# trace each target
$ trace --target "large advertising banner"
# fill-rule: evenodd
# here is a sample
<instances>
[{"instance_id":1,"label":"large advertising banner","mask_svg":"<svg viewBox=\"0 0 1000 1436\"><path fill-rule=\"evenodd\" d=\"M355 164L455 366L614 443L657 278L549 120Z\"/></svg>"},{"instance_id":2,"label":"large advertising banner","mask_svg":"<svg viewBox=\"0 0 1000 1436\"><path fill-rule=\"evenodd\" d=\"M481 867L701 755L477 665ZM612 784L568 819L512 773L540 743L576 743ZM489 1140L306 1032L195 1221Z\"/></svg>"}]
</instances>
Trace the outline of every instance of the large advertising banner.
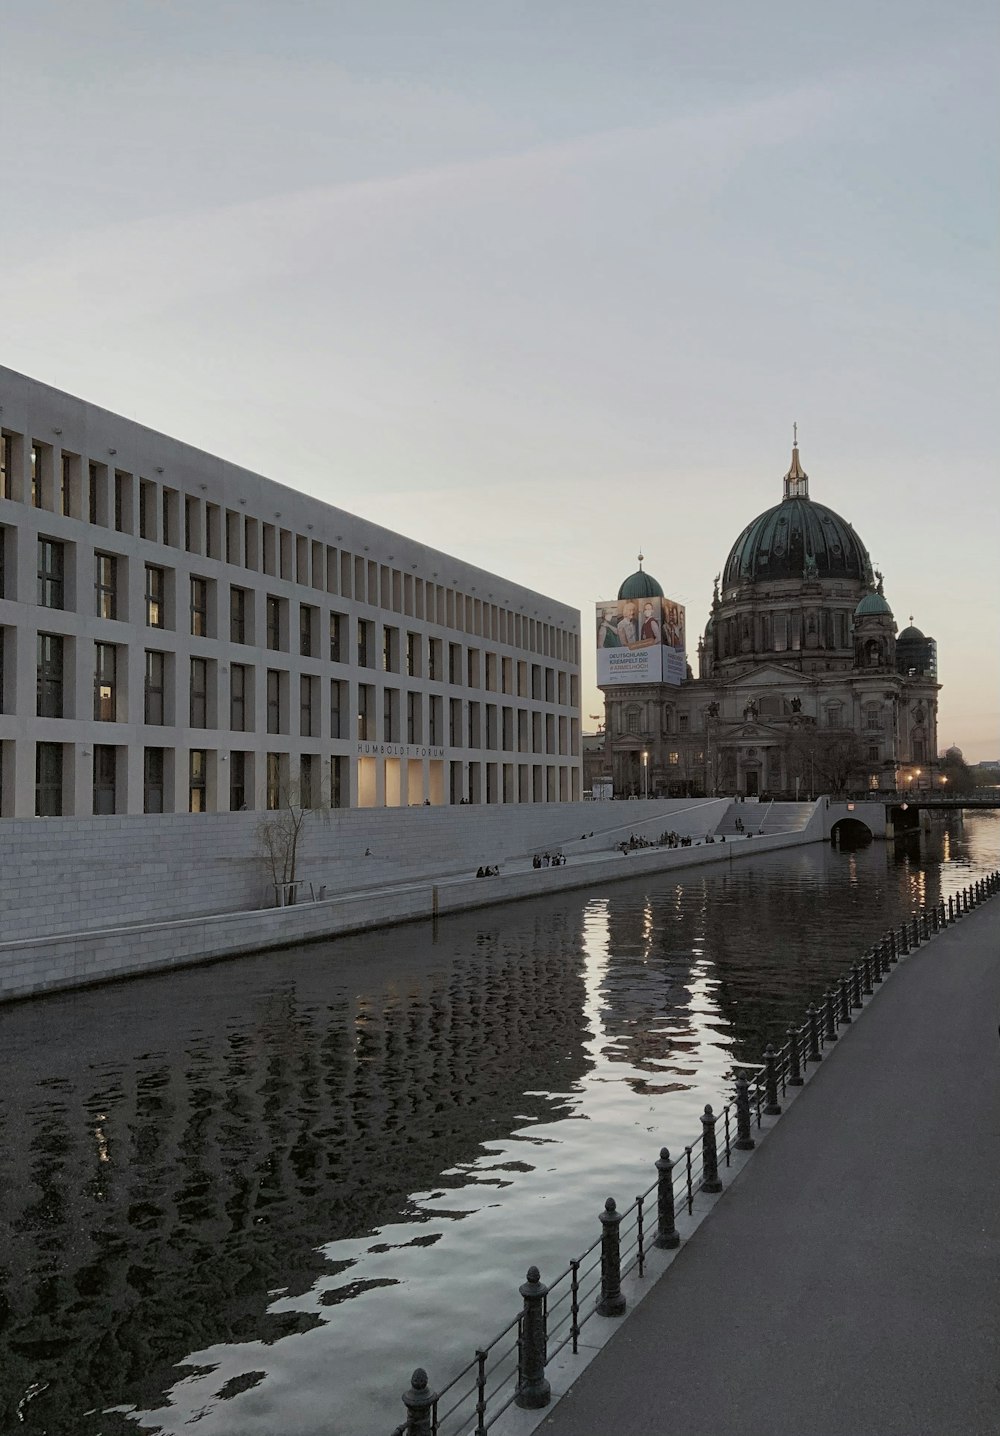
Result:
<instances>
[{"instance_id":1,"label":"large advertising banner","mask_svg":"<svg viewBox=\"0 0 1000 1436\"><path fill-rule=\"evenodd\" d=\"M597 681L599 686L613 686L617 684L664 682L676 685L683 681L686 669L684 646L684 607L669 600L652 597L638 600L608 600L596 605Z\"/></svg>"}]
</instances>

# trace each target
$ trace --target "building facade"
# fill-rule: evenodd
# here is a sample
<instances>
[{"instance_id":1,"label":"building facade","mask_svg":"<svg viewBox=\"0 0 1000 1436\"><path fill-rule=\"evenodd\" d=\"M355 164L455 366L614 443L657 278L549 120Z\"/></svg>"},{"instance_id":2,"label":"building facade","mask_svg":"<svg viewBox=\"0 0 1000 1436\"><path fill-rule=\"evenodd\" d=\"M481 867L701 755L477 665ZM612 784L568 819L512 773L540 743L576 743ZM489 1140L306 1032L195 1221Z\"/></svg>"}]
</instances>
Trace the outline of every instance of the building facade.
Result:
<instances>
[{"instance_id":1,"label":"building facade","mask_svg":"<svg viewBox=\"0 0 1000 1436\"><path fill-rule=\"evenodd\" d=\"M865 547L851 525L827 507L812 500L796 444L780 503L754 519L737 538L716 581L710 617L697 646L698 677L689 669L682 684L617 684L605 687L605 742L600 766L589 757L588 786L598 771L613 779L616 795L738 794L795 797L862 787L901 790L925 788L934 782L938 683L936 644L911 625L897 636L895 619ZM641 569L622 583L618 598L638 601L663 594L659 583Z\"/></svg>"},{"instance_id":2,"label":"building facade","mask_svg":"<svg viewBox=\"0 0 1000 1436\"><path fill-rule=\"evenodd\" d=\"M581 795L579 613L566 605L8 370L0 373L0 817L264 810L284 805L349 807L570 801Z\"/></svg>"}]
</instances>

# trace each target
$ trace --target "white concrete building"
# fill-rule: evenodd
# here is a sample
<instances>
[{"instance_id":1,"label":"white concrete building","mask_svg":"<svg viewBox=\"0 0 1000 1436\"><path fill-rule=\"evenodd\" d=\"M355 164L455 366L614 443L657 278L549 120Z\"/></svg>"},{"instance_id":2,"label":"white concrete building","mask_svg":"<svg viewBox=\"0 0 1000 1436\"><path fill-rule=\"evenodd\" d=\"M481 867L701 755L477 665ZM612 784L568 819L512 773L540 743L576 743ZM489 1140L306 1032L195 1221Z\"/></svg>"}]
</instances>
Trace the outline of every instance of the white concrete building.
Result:
<instances>
[{"instance_id":1,"label":"white concrete building","mask_svg":"<svg viewBox=\"0 0 1000 1436\"><path fill-rule=\"evenodd\" d=\"M227 811L276 807L291 792L307 806L352 807L574 801L581 793L579 613L567 606L21 375L0 367L0 817Z\"/></svg>"}]
</instances>

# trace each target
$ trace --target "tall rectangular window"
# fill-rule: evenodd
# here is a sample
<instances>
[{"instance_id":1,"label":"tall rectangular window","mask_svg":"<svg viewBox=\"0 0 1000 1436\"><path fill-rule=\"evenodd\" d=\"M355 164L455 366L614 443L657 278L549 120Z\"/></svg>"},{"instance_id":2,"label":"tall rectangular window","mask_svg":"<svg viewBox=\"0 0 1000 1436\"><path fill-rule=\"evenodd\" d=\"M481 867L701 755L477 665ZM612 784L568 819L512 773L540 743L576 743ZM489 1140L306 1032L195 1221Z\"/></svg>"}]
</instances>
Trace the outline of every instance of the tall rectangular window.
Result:
<instances>
[{"instance_id":1,"label":"tall rectangular window","mask_svg":"<svg viewBox=\"0 0 1000 1436\"><path fill-rule=\"evenodd\" d=\"M13 459L13 448L12 435L3 432L0 436L0 497L8 500L12 499Z\"/></svg>"},{"instance_id":2,"label":"tall rectangular window","mask_svg":"<svg viewBox=\"0 0 1000 1436\"><path fill-rule=\"evenodd\" d=\"M93 812L98 815L113 815L116 810L116 776L117 756L115 747L96 743L93 750Z\"/></svg>"},{"instance_id":3,"label":"tall rectangular window","mask_svg":"<svg viewBox=\"0 0 1000 1436\"><path fill-rule=\"evenodd\" d=\"M44 537L38 539L38 605L59 610L64 609L64 544Z\"/></svg>"},{"instance_id":4,"label":"tall rectangular window","mask_svg":"<svg viewBox=\"0 0 1000 1436\"><path fill-rule=\"evenodd\" d=\"M281 650L281 600L269 594L266 599L266 645L268 649Z\"/></svg>"},{"instance_id":5,"label":"tall rectangular window","mask_svg":"<svg viewBox=\"0 0 1000 1436\"><path fill-rule=\"evenodd\" d=\"M247 731L247 701L249 669L245 665L233 664L230 668L230 727L232 731Z\"/></svg>"},{"instance_id":6,"label":"tall rectangular window","mask_svg":"<svg viewBox=\"0 0 1000 1436\"><path fill-rule=\"evenodd\" d=\"M160 747L149 747L144 750L144 813L162 813L164 809L164 749Z\"/></svg>"},{"instance_id":7,"label":"tall rectangular window","mask_svg":"<svg viewBox=\"0 0 1000 1436\"><path fill-rule=\"evenodd\" d=\"M63 749L61 744L49 743L36 743L35 805L36 816L61 816L63 811Z\"/></svg>"},{"instance_id":8,"label":"tall rectangular window","mask_svg":"<svg viewBox=\"0 0 1000 1436\"><path fill-rule=\"evenodd\" d=\"M95 654L94 705L94 721L112 722L116 721L116 645L98 642L94 644Z\"/></svg>"},{"instance_id":9,"label":"tall rectangular window","mask_svg":"<svg viewBox=\"0 0 1000 1436\"><path fill-rule=\"evenodd\" d=\"M194 813L204 813L207 809L207 750L190 750L189 757L189 812Z\"/></svg>"},{"instance_id":10,"label":"tall rectangular window","mask_svg":"<svg viewBox=\"0 0 1000 1436\"><path fill-rule=\"evenodd\" d=\"M357 736L359 740L367 741L374 738L373 724L374 686L366 684L358 684L358 705Z\"/></svg>"},{"instance_id":11,"label":"tall rectangular window","mask_svg":"<svg viewBox=\"0 0 1000 1436\"><path fill-rule=\"evenodd\" d=\"M443 675L442 655L443 647L442 640L431 638L428 642L428 676L431 680L439 681Z\"/></svg>"},{"instance_id":12,"label":"tall rectangular window","mask_svg":"<svg viewBox=\"0 0 1000 1436\"><path fill-rule=\"evenodd\" d=\"M420 635L409 631L406 638L406 672L409 677L419 676L420 640Z\"/></svg>"},{"instance_id":13,"label":"tall rectangular window","mask_svg":"<svg viewBox=\"0 0 1000 1436\"><path fill-rule=\"evenodd\" d=\"M428 736L430 744L437 746L443 743L443 701L440 695L432 695L429 700L429 729Z\"/></svg>"},{"instance_id":14,"label":"tall rectangular window","mask_svg":"<svg viewBox=\"0 0 1000 1436\"><path fill-rule=\"evenodd\" d=\"M422 739L421 730L421 695L416 692L407 692L407 742L411 744L420 743Z\"/></svg>"},{"instance_id":15,"label":"tall rectangular window","mask_svg":"<svg viewBox=\"0 0 1000 1436\"><path fill-rule=\"evenodd\" d=\"M207 728L208 661L202 658L190 658L190 690L189 694L190 704L189 721L192 728Z\"/></svg>"},{"instance_id":16,"label":"tall rectangular window","mask_svg":"<svg viewBox=\"0 0 1000 1436\"><path fill-rule=\"evenodd\" d=\"M230 642L242 644L247 643L247 593L245 589L233 586L230 592Z\"/></svg>"},{"instance_id":17,"label":"tall rectangular window","mask_svg":"<svg viewBox=\"0 0 1000 1436\"><path fill-rule=\"evenodd\" d=\"M318 788L317 770L318 766L316 755L301 755L300 761L299 782L299 806L304 809L311 809L317 806Z\"/></svg>"},{"instance_id":18,"label":"tall rectangular window","mask_svg":"<svg viewBox=\"0 0 1000 1436\"><path fill-rule=\"evenodd\" d=\"M339 738L347 736L346 728L347 720L347 685L340 680L332 679L330 686L330 726L332 738Z\"/></svg>"},{"instance_id":19,"label":"tall rectangular window","mask_svg":"<svg viewBox=\"0 0 1000 1436\"><path fill-rule=\"evenodd\" d=\"M144 715L145 723L151 725L163 725L165 720L164 713L164 690L165 656L162 652L147 650L145 654Z\"/></svg>"},{"instance_id":20,"label":"tall rectangular window","mask_svg":"<svg viewBox=\"0 0 1000 1436\"><path fill-rule=\"evenodd\" d=\"M205 637L208 633L208 583L204 578L192 577L190 581L190 631L193 636Z\"/></svg>"},{"instance_id":21,"label":"tall rectangular window","mask_svg":"<svg viewBox=\"0 0 1000 1436\"><path fill-rule=\"evenodd\" d=\"M42 507L41 460L41 456L38 446L33 443L30 449L30 479L31 501L32 505L37 508Z\"/></svg>"},{"instance_id":22,"label":"tall rectangular window","mask_svg":"<svg viewBox=\"0 0 1000 1436\"><path fill-rule=\"evenodd\" d=\"M398 696L395 690L385 688L383 696L383 738L385 742L393 742L397 740L397 727L395 719L396 715Z\"/></svg>"},{"instance_id":23,"label":"tall rectangular window","mask_svg":"<svg viewBox=\"0 0 1000 1436\"><path fill-rule=\"evenodd\" d=\"M398 646L399 632L396 628L389 626L384 626L383 634L382 667L385 672L398 672Z\"/></svg>"},{"instance_id":24,"label":"tall rectangular window","mask_svg":"<svg viewBox=\"0 0 1000 1436\"><path fill-rule=\"evenodd\" d=\"M281 732L281 681L282 676L280 670L268 669L266 675L267 725L267 733L272 734L277 734Z\"/></svg>"},{"instance_id":25,"label":"tall rectangular window","mask_svg":"<svg viewBox=\"0 0 1000 1436\"><path fill-rule=\"evenodd\" d=\"M299 612L300 622L300 630L299 639L301 656L313 656L313 645L314 609L311 605L300 604Z\"/></svg>"},{"instance_id":26,"label":"tall rectangular window","mask_svg":"<svg viewBox=\"0 0 1000 1436\"><path fill-rule=\"evenodd\" d=\"M99 484L99 467L91 462L88 466L88 514L89 522L94 525L98 524L99 494L98 490Z\"/></svg>"},{"instance_id":27,"label":"tall rectangular window","mask_svg":"<svg viewBox=\"0 0 1000 1436\"><path fill-rule=\"evenodd\" d=\"M146 625L155 628L165 628L165 607L164 603L165 587L165 572L163 568L152 565L145 565L145 591Z\"/></svg>"},{"instance_id":28,"label":"tall rectangular window","mask_svg":"<svg viewBox=\"0 0 1000 1436\"><path fill-rule=\"evenodd\" d=\"M357 636L358 666L363 667L372 667L372 630L373 626L370 621L358 619Z\"/></svg>"},{"instance_id":29,"label":"tall rectangular window","mask_svg":"<svg viewBox=\"0 0 1000 1436\"><path fill-rule=\"evenodd\" d=\"M300 736L313 736L313 679L308 675L300 675Z\"/></svg>"},{"instance_id":30,"label":"tall rectangular window","mask_svg":"<svg viewBox=\"0 0 1000 1436\"><path fill-rule=\"evenodd\" d=\"M231 752L229 759L230 781L230 811L243 811L247 806L247 753L240 751Z\"/></svg>"},{"instance_id":31,"label":"tall rectangular window","mask_svg":"<svg viewBox=\"0 0 1000 1436\"><path fill-rule=\"evenodd\" d=\"M95 553L95 601L96 615L101 618L113 620L117 618L117 557L102 553Z\"/></svg>"},{"instance_id":32,"label":"tall rectangular window","mask_svg":"<svg viewBox=\"0 0 1000 1436\"><path fill-rule=\"evenodd\" d=\"M63 718L64 687L63 674L63 659L64 639L58 635L39 633L37 641L37 716Z\"/></svg>"},{"instance_id":33,"label":"tall rectangular window","mask_svg":"<svg viewBox=\"0 0 1000 1436\"><path fill-rule=\"evenodd\" d=\"M330 661L339 662L343 661L344 627L346 620L345 616L336 612L330 612Z\"/></svg>"},{"instance_id":34,"label":"tall rectangular window","mask_svg":"<svg viewBox=\"0 0 1000 1436\"><path fill-rule=\"evenodd\" d=\"M281 755L274 752L268 752L266 756L266 789L265 794L266 806L268 810L276 810L279 806L281 798Z\"/></svg>"},{"instance_id":35,"label":"tall rectangular window","mask_svg":"<svg viewBox=\"0 0 1000 1436\"><path fill-rule=\"evenodd\" d=\"M74 469L74 457L64 452L61 456L60 505L60 512L65 516L71 515L72 509Z\"/></svg>"}]
</instances>

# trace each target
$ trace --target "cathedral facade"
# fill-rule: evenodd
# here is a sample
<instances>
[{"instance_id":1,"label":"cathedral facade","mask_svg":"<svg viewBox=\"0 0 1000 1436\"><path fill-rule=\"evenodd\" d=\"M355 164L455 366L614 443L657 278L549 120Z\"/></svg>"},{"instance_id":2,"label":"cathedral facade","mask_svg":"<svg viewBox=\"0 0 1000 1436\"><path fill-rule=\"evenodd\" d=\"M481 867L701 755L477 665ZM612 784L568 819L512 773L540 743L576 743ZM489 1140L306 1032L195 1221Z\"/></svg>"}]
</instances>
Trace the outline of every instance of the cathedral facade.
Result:
<instances>
[{"instance_id":1,"label":"cathedral facade","mask_svg":"<svg viewBox=\"0 0 1000 1436\"><path fill-rule=\"evenodd\" d=\"M710 616L697 646L697 678L689 667L682 683L618 683L605 685L605 735L602 760L591 771L613 781L615 795L725 795L804 797L815 793L868 789L915 791L933 785L938 691L935 643L911 625L900 633L867 550L852 526L829 508L812 500L796 443L780 503L755 518L737 538L716 581ZM641 567L620 586L620 601L662 596L662 587Z\"/></svg>"}]
</instances>

